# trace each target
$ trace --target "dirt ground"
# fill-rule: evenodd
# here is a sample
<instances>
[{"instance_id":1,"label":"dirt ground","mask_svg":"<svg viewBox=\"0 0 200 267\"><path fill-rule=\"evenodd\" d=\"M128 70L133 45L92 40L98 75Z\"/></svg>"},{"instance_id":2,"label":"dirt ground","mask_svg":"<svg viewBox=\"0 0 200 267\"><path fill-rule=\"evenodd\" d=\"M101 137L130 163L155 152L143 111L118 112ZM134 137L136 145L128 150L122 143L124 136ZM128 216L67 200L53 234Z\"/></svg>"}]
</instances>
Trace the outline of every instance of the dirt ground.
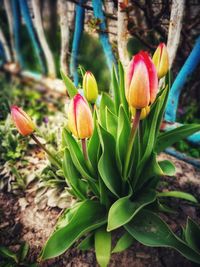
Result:
<instances>
[{"instance_id":1,"label":"dirt ground","mask_svg":"<svg viewBox=\"0 0 200 267\"><path fill-rule=\"evenodd\" d=\"M28 261L31 263L36 261L43 245L52 231L61 210L57 208L46 208L42 210L37 207L34 202L35 191L30 188L28 188L24 197L18 197L10 193L0 192L0 244L8 246L15 251L18 248L21 241L27 241L30 246L28 257ZM113 254L110 263L110 267L167 267L186 267L199 266L185 259L178 253L172 249L160 248L151 248L135 243L131 248L124 252ZM176 166L176 178L172 177L168 177L164 178L164 182L169 190L182 190L193 194L200 201L200 171L195 169L190 165L162 153L159 158L172 159ZM44 267L50 266L55 267L93 267L98 266L93 251L82 252L74 248L72 248L63 255L55 259L39 263L39 266ZM185 224L187 215L199 222L200 209L195 207L184 201L173 200L173 203L178 206L178 215L165 216L165 220L169 223L171 227L175 232L179 230L181 225Z\"/></svg>"}]
</instances>

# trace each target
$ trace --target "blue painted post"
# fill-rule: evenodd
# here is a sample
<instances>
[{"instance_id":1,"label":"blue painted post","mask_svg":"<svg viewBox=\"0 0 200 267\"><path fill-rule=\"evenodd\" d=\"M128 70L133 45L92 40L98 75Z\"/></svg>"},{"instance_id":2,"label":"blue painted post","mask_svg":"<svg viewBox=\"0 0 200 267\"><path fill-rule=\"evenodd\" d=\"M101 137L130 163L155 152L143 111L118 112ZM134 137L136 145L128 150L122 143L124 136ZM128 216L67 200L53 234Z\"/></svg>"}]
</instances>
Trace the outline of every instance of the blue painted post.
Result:
<instances>
[{"instance_id":1,"label":"blue painted post","mask_svg":"<svg viewBox=\"0 0 200 267\"><path fill-rule=\"evenodd\" d=\"M76 9L75 26L73 39L71 55L70 64L70 72L74 80L74 81L75 86L79 86L78 85L79 78L77 69L78 65L78 55L80 43L84 27L85 10L82 6L83 3L84 5L85 0L79 0L79 4L76 5Z\"/></svg>"},{"instance_id":2,"label":"blue painted post","mask_svg":"<svg viewBox=\"0 0 200 267\"><path fill-rule=\"evenodd\" d=\"M33 44L35 50L42 70L43 75L47 73L47 69L46 66L43 52L37 35L34 28L31 18L28 6L27 0L18 0L19 2L21 13L24 19L28 32Z\"/></svg>"},{"instance_id":3,"label":"blue painted post","mask_svg":"<svg viewBox=\"0 0 200 267\"><path fill-rule=\"evenodd\" d=\"M100 20L100 30L101 32L99 34L100 39L106 58L109 69L112 71L113 64L117 68L116 60L112 50L111 44L110 44L108 36L106 24L106 20L104 15L102 7L103 5L103 1L101 0L92 0L92 3L94 11L94 15L96 19Z\"/></svg>"},{"instance_id":4,"label":"blue painted post","mask_svg":"<svg viewBox=\"0 0 200 267\"><path fill-rule=\"evenodd\" d=\"M0 66L1 66L5 63L6 59L5 52L2 44L0 41Z\"/></svg>"},{"instance_id":5,"label":"blue painted post","mask_svg":"<svg viewBox=\"0 0 200 267\"><path fill-rule=\"evenodd\" d=\"M171 88L168 99L167 104L164 120L170 122L175 122L176 120L176 116L180 94L188 78L193 72L196 68L200 62L200 36L196 41L195 45L193 49L176 78Z\"/></svg>"},{"instance_id":6,"label":"blue painted post","mask_svg":"<svg viewBox=\"0 0 200 267\"><path fill-rule=\"evenodd\" d=\"M11 0L11 4L13 19L13 27L14 39L14 43L17 59L19 64L23 69L24 65L24 62L22 56L20 52L20 39L21 41L20 34L20 23L21 19L20 14L20 9L19 4L17 0Z\"/></svg>"}]
</instances>

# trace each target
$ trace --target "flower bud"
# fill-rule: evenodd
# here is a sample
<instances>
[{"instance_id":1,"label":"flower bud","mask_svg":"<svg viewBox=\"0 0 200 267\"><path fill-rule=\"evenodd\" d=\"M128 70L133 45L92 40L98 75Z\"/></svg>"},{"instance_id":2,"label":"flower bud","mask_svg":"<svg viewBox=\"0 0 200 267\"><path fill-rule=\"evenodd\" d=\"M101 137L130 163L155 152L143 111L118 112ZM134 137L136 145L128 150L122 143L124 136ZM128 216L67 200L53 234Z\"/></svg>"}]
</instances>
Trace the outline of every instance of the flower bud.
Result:
<instances>
[{"instance_id":1,"label":"flower bud","mask_svg":"<svg viewBox=\"0 0 200 267\"><path fill-rule=\"evenodd\" d=\"M98 96L98 88L96 80L94 76L91 72L87 71L84 76L83 81L83 85L84 95L88 101L88 102L92 103L96 103L95 102Z\"/></svg>"},{"instance_id":2,"label":"flower bud","mask_svg":"<svg viewBox=\"0 0 200 267\"><path fill-rule=\"evenodd\" d=\"M17 106L12 106L11 109L11 115L14 123L20 134L22 134L24 136L30 135L35 130L35 126L31 119L22 109Z\"/></svg>"},{"instance_id":3,"label":"flower bud","mask_svg":"<svg viewBox=\"0 0 200 267\"><path fill-rule=\"evenodd\" d=\"M159 79L165 76L167 73L169 69L169 59L167 49L165 44L164 43L160 43L155 52L152 59L157 71L158 77Z\"/></svg>"},{"instance_id":4,"label":"flower bud","mask_svg":"<svg viewBox=\"0 0 200 267\"><path fill-rule=\"evenodd\" d=\"M152 61L147 52L142 51L135 55L132 59L128 67L125 82L125 90L126 98L130 106L137 109L141 109L146 107L153 103L156 97L158 90L158 78L157 74L156 69Z\"/></svg>"},{"instance_id":5,"label":"flower bud","mask_svg":"<svg viewBox=\"0 0 200 267\"><path fill-rule=\"evenodd\" d=\"M148 106L146 107L141 109L140 120L142 120L146 118L150 112L150 106ZM134 117L135 117L136 111L136 109L132 107L131 108L131 112L133 116Z\"/></svg>"},{"instance_id":6,"label":"flower bud","mask_svg":"<svg viewBox=\"0 0 200 267\"><path fill-rule=\"evenodd\" d=\"M78 138L83 139L91 137L91 136L93 132L93 120L91 111L89 106L87 102L80 94L76 94L72 100L71 101L68 110L68 126L73 135L74 135Z\"/></svg>"}]
</instances>

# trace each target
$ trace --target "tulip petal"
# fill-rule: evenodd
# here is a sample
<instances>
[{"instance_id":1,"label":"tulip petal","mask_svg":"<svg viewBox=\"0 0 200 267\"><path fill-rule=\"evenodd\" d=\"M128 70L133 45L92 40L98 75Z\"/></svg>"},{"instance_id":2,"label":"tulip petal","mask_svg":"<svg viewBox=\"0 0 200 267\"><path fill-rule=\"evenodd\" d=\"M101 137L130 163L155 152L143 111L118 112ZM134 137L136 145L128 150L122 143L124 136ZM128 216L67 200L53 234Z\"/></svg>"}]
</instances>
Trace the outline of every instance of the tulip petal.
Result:
<instances>
[{"instance_id":1,"label":"tulip petal","mask_svg":"<svg viewBox=\"0 0 200 267\"><path fill-rule=\"evenodd\" d=\"M162 45L161 48L162 48L161 53L159 68L159 72L158 76L160 77L164 77L167 73L169 68L169 61L167 49L165 45L166 44L160 44Z\"/></svg>"},{"instance_id":2,"label":"tulip petal","mask_svg":"<svg viewBox=\"0 0 200 267\"><path fill-rule=\"evenodd\" d=\"M89 137L92 135L93 131L93 120L91 111L87 103L83 97L82 97L78 99L76 103L76 121L78 136L80 139L84 139Z\"/></svg>"},{"instance_id":3,"label":"tulip petal","mask_svg":"<svg viewBox=\"0 0 200 267\"><path fill-rule=\"evenodd\" d=\"M74 102L73 99L70 103L68 110L68 125L69 129L72 133L74 135L78 137L78 134L76 124L76 120L75 111Z\"/></svg>"},{"instance_id":4,"label":"tulip petal","mask_svg":"<svg viewBox=\"0 0 200 267\"><path fill-rule=\"evenodd\" d=\"M77 137L81 139L89 138L92 135L93 131L93 120L91 111L88 104L84 98L79 94L77 94L71 101L68 112L68 126L72 133Z\"/></svg>"},{"instance_id":5,"label":"tulip petal","mask_svg":"<svg viewBox=\"0 0 200 267\"><path fill-rule=\"evenodd\" d=\"M155 100L156 96L158 92L158 77L156 69L154 64L147 52L141 52L141 54L146 65L148 72L149 77L150 93L150 103L148 104L152 104Z\"/></svg>"},{"instance_id":6,"label":"tulip petal","mask_svg":"<svg viewBox=\"0 0 200 267\"><path fill-rule=\"evenodd\" d=\"M25 136L30 134L34 131L35 127L35 126L30 117L20 108L16 106L12 106L11 109L11 115L16 127L20 133L21 134Z\"/></svg>"},{"instance_id":7,"label":"tulip petal","mask_svg":"<svg viewBox=\"0 0 200 267\"><path fill-rule=\"evenodd\" d=\"M96 80L94 76L91 72L87 71L84 76L83 81L83 86L84 94L87 100L92 103L96 103L95 102L98 96L98 88Z\"/></svg>"},{"instance_id":8,"label":"tulip petal","mask_svg":"<svg viewBox=\"0 0 200 267\"><path fill-rule=\"evenodd\" d=\"M147 68L145 64L140 55L141 54L139 54L134 57L134 71L130 86L129 87L127 98L129 105L130 105L138 109L144 108L144 107L148 106L148 105L150 101L149 82L149 77Z\"/></svg>"}]
</instances>

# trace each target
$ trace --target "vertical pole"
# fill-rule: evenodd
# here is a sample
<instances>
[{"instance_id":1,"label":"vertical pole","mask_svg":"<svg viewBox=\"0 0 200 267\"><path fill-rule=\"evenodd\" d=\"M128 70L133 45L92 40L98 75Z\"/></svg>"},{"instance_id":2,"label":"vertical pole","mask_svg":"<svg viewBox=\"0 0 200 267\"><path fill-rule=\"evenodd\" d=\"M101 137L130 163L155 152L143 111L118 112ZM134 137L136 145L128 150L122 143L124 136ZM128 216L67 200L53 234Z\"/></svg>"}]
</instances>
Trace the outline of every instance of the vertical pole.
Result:
<instances>
[{"instance_id":1,"label":"vertical pole","mask_svg":"<svg viewBox=\"0 0 200 267\"><path fill-rule=\"evenodd\" d=\"M125 3L124 2L124 0L120 0L119 2L118 0L118 11L117 20L118 18L117 25L117 41L119 57L120 60L125 69L128 66L129 62L129 57L127 48L128 38L128 15L126 10L124 9L122 9L121 4Z\"/></svg>"},{"instance_id":2,"label":"vertical pole","mask_svg":"<svg viewBox=\"0 0 200 267\"><path fill-rule=\"evenodd\" d=\"M46 74L46 67L44 59L44 54L40 43L32 22L27 1L28 0L18 0L19 1L20 9L22 15L24 19L28 32L31 39L39 61L42 71L43 74ZM17 0L13 0L16 1L18 1Z\"/></svg>"},{"instance_id":3,"label":"vertical pole","mask_svg":"<svg viewBox=\"0 0 200 267\"><path fill-rule=\"evenodd\" d=\"M169 26L168 38L167 43L167 47L169 55L169 67L171 68L172 65L176 55L180 40L180 36L182 27L183 13L184 15L185 0L173 0L172 2L170 19Z\"/></svg>"},{"instance_id":4,"label":"vertical pole","mask_svg":"<svg viewBox=\"0 0 200 267\"><path fill-rule=\"evenodd\" d=\"M53 56L46 39L42 23L42 21L40 9L40 0L32 0L33 14L34 14L33 23L34 23L37 34L39 40L46 60L48 72L48 75L53 78L57 77L56 76L56 71Z\"/></svg>"},{"instance_id":5,"label":"vertical pole","mask_svg":"<svg viewBox=\"0 0 200 267\"><path fill-rule=\"evenodd\" d=\"M4 0L4 5L8 21L9 31L11 47L11 51L12 59L13 61L17 62L17 57L15 49L14 38L13 18L12 11L11 1L9 0Z\"/></svg>"},{"instance_id":6,"label":"vertical pole","mask_svg":"<svg viewBox=\"0 0 200 267\"><path fill-rule=\"evenodd\" d=\"M93 7L94 11L94 15L96 19L100 20L100 25L99 23L100 29L99 37L106 57L106 58L108 66L111 72L112 72L112 68L114 64L117 68L117 66L115 57L113 53L111 45L109 41L106 24L106 20L103 11L103 4L102 0L92 0Z\"/></svg>"},{"instance_id":7,"label":"vertical pole","mask_svg":"<svg viewBox=\"0 0 200 267\"><path fill-rule=\"evenodd\" d=\"M21 54L20 48L21 44L20 25L21 22L20 9L18 0L11 0L11 4L13 19L12 21L13 25L12 25L14 37L14 43L16 55L16 59L22 69L24 66L24 61Z\"/></svg>"},{"instance_id":8,"label":"vertical pole","mask_svg":"<svg viewBox=\"0 0 200 267\"><path fill-rule=\"evenodd\" d=\"M164 119L169 122L175 122L176 120L176 115L178 106L179 98L181 92L190 75L193 73L196 68L200 63L200 36L199 36L192 51L178 74L173 84L169 93L165 115Z\"/></svg>"},{"instance_id":9,"label":"vertical pole","mask_svg":"<svg viewBox=\"0 0 200 267\"><path fill-rule=\"evenodd\" d=\"M78 80L79 80L77 68L78 66L78 53L81 39L84 27L85 10L82 6L83 3L84 5L85 0L79 0L79 4L76 5L75 26L73 40L72 47L70 63L70 72L73 77L75 86L78 86Z\"/></svg>"},{"instance_id":10,"label":"vertical pole","mask_svg":"<svg viewBox=\"0 0 200 267\"><path fill-rule=\"evenodd\" d=\"M60 69L66 74L68 74L68 62L69 44L70 34L69 30L68 19L68 15L67 13L68 9L67 2L64 0L58 0L58 11L60 19L61 40L61 46L60 65Z\"/></svg>"}]
</instances>

